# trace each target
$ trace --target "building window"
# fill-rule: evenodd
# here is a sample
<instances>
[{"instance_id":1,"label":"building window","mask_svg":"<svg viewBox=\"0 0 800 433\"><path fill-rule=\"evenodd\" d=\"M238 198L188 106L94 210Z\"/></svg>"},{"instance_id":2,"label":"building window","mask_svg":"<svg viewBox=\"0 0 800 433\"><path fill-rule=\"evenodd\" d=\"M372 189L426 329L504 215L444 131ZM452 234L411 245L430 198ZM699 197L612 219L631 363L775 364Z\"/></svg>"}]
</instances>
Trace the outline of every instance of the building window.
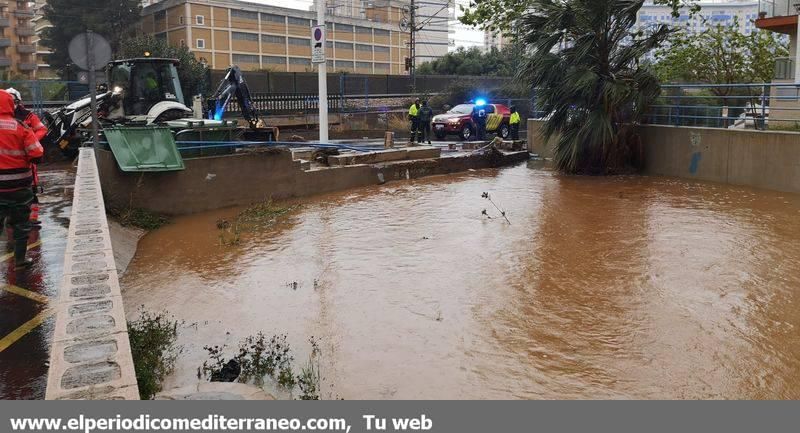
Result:
<instances>
[{"instance_id":1,"label":"building window","mask_svg":"<svg viewBox=\"0 0 800 433\"><path fill-rule=\"evenodd\" d=\"M388 54L390 52L390 48L389 47L381 46L374 46L374 52L377 53L384 53Z\"/></svg>"},{"instance_id":2,"label":"building window","mask_svg":"<svg viewBox=\"0 0 800 433\"><path fill-rule=\"evenodd\" d=\"M196 25L204 25L205 22L204 17L203 15L196 15L195 20Z\"/></svg>"},{"instance_id":3,"label":"building window","mask_svg":"<svg viewBox=\"0 0 800 433\"><path fill-rule=\"evenodd\" d=\"M353 44L351 43L339 42L335 42L335 48L338 50L353 50Z\"/></svg>"},{"instance_id":4,"label":"building window","mask_svg":"<svg viewBox=\"0 0 800 433\"><path fill-rule=\"evenodd\" d=\"M289 37L288 40L289 45L302 46L310 47L310 39L306 39L300 38Z\"/></svg>"},{"instance_id":5,"label":"building window","mask_svg":"<svg viewBox=\"0 0 800 433\"><path fill-rule=\"evenodd\" d=\"M262 21L264 21L278 23L284 24L286 18L283 16L271 14L262 13L261 16Z\"/></svg>"},{"instance_id":6,"label":"building window","mask_svg":"<svg viewBox=\"0 0 800 433\"><path fill-rule=\"evenodd\" d=\"M374 64L375 70L382 71L388 71L390 67L391 66L387 63L376 63Z\"/></svg>"},{"instance_id":7,"label":"building window","mask_svg":"<svg viewBox=\"0 0 800 433\"><path fill-rule=\"evenodd\" d=\"M278 64L285 65L286 63L286 59L285 57L273 56L262 56L262 62L265 64Z\"/></svg>"},{"instance_id":8,"label":"building window","mask_svg":"<svg viewBox=\"0 0 800 433\"><path fill-rule=\"evenodd\" d=\"M288 22L290 25L294 25L303 26L309 27L309 20L307 19L292 17L288 17Z\"/></svg>"},{"instance_id":9,"label":"building window","mask_svg":"<svg viewBox=\"0 0 800 433\"><path fill-rule=\"evenodd\" d=\"M259 35L254 33L236 32L232 32L232 39L235 40L252 41L257 42L259 38Z\"/></svg>"},{"instance_id":10,"label":"building window","mask_svg":"<svg viewBox=\"0 0 800 433\"><path fill-rule=\"evenodd\" d=\"M326 63L327 67L330 68L334 68L334 61L332 60L327 60Z\"/></svg>"},{"instance_id":11,"label":"building window","mask_svg":"<svg viewBox=\"0 0 800 433\"><path fill-rule=\"evenodd\" d=\"M335 26L335 31L340 32L349 33L353 33L354 30L352 25L342 24L336 23Z\"/></svg>"},{"instance_id":12,"label":"building window","mask_svg":"<svg viewBox=\"0 0 800 433\"><path fill-rule=\"evenodd\" d=\"M196 42L196 48L203 49L205 49L205 40L203 39L197 39Z\"/></svg>"},{"instance_id":13,"label":"building window","mask_svg":"<svg viewBox=\"0 0 800 433\"><path fill-rule=\"evenodd\" d=\"M367 27L356 26L355 28L355 32L359 34L370 34L372 33L372 29Z\"/></svg>"},{"instance_id":14,"label":"building window","mask_svg":"<svg viewBox=\"0 0 800 433\"><path fill-rule=\"evenodd\" d=\"M337 60L335 63L337 68L340 68L353 69L353 62L351 61L341 61Z\"/></svg>"},{"instance_id":15,"label":"building window","mask_svg":"<svg viewBox=\"0 0 800 433\"><path fill-rule=\"evenodd\" d=\"M233 63L238 64L259 64L259 56L255 55L237 54L233 54L232 57Z\"/></svg>"},{"instance_id":16,"label":"building window","mask_svg":"<svg viewBox=\"0 0 800 433\"><path fill-rule=\"evenodd\" d=\"M356 44L356 49L357 51L366 52L372 52L372 46L363 44Z\"/></svg>"},{"instance_id":17,"label":"building window","mask_svg":"<svg viewBox=\"0 0 800 433\"><path fill-rule=\"evenodd\" d=\"M258 12L245 11L241 10L233 9L231 11L231 18L242 19L253 20L258 21Z\"/></svg>"},{"instance_id":18,"label":"building window","mask_svg":"<svg viewBox=\"0 0 800 433\"><path fill-rule=\"evenodd\" d=\"M391 35L390 34L389 30L379 29L374 29L374 34L377 38L379 36L384 37L388 37Z\"/></svg>"},{"instance_id":19,"label":"building window","mask_svg":"<svg viewBox=\"0 0 800 433\"><path fill-rule=\"evenodd\" d=\"M285 45L286 41L285 37L281 36L267 35L262 35L261 38L262 38L262 42L269 44L276 44Z\"/></svg>"},{"instance_id":20,"label":"building window","mask_svg":"<svg viewBox=\"0 0 800 433\"><path fill-rule=\"evenodd\" d=\"M179 23L180 25L184 25L185 23L185 18L184 16L180 16L179 19Z\"/></svg>"},{"instance_id":21,"label":"building window","mask_svg":"<svg viewBox=\"0 0 800 433\"><path fill-rule=\"evenodd\" d=\"M309 65L311 64L310 59L306 58L299 58L291 57L289 58L289 62L290 64L299 65Z\"/></svg>"},{"instance_id":22,"label":"building window","mask_svg":"<svg viewBox=\"0 0 800 433\"><path fill-rule=\"evenodd\" d=\"M333 42L331 41L327 41L326 39L326 48L328 48L332 49L333 47Z\"/></svg>"},{"instance_id":23,"label":"building window","mask_svg":"<svg viewBox=\"0 0 800 433\"><path fill-rule=\"evenodd\" d=\"M368 62L356 62L356 68L361 69L372 69L372 64Z\"/></svg>"}]
</instances>

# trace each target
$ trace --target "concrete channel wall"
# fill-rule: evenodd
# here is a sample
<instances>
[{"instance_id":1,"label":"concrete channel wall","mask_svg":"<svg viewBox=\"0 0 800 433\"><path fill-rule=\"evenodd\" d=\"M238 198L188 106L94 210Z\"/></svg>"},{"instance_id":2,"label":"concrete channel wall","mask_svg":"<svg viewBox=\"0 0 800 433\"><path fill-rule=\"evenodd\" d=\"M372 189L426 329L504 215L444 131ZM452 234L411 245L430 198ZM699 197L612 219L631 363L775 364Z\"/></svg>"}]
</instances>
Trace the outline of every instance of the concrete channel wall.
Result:
<instances>
[{"instance_id":1,"label":"concrete channel wall","mask_svg":"<svg viewBox=\"0 0 800 433\"><path fill-rule=\"evenodd\" d=\"M91 148L81 148L79 158L64 266L64 274L56 306L56 318L45 399L140 399L131 353L123 305L94 152Z\"/></svg>"},{"instance_id":2,"label":"concrete channel wall","mask_svg":"<svg viewBox=\"0 0 800 433\"><path fill-rule=\"evenodd\" d=\"M776 131L765 131L650 125L643 125L640 130L645 151L645 174L661 175L703 180L789 192L800 193L800 133ZM543 121L528 119L528 145L530 151L549 158L553 156L552 147L541 139L538 132Z\"/></svg>"},{"instance_id":3,"label":"concrete channel wall","mask_svg":"<svg viewBox=\"0 0 800 433\"><path fill-rule=\"evenodd\" d=\"M291 151L279 147L261 151L184 160L186 170L170 172L140 173L126 173L119 169L112 153L104 150L97 150L98 167L101 174L103 192L107 204L113 208L141 208L167 215L188 214L232 206L246 205L271 199L275 200L309 196L402 179L409 179L509 164L527 159L528 152L515 152L492 156L475 154L453 157L432 158L426 154L418 159L305 170L299 160L293 160Z\"/></svg>"}]
</instances>

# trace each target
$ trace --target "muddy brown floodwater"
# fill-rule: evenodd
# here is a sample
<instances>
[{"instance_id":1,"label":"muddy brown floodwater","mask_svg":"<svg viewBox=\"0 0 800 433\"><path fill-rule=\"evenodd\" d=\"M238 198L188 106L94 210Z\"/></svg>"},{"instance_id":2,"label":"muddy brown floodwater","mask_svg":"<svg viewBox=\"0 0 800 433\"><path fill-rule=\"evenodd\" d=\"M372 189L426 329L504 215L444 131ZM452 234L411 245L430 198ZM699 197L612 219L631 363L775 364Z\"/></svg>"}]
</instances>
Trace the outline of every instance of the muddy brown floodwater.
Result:
<instances>
[{"instance_id":1,"label":"muddy brown floodwater","mask_svg":"<svg viewBox=\"0 0 800 433\"><path fill-rule=\"evenodd\" d=\"M139 304L152 311L165 308L186 322L179 337L184 350L166 387L195 383L198 366L206 359L203 344L234 344L245 335L287 333L301 360L312 335L321 341L325 395L347 399L492 398L800 398L800 196L745 188L656 177L571 178L525 164L516 167L392 184L314 198L279 225L246 237L238 247L220 247L215 221L235 210L191 216L147 236L122 284L129 316ZM509 226L481 195L484 191L508 211ZM481 216L485 208L493 220Z\"/></svg>"}]
</instances>

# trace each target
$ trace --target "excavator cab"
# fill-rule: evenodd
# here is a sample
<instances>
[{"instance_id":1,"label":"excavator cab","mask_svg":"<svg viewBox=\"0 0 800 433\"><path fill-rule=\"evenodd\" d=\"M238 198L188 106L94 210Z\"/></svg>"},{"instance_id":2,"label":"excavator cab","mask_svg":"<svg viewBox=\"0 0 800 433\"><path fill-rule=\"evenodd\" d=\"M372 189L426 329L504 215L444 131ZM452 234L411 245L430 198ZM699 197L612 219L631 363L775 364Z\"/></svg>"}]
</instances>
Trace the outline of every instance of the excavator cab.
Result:
<instances>
[{"instance_id":1,"label":"excavator cab","mask_svg":"<svg viewBox=\"0 0 800 433\"><path fill-rule=\"evenodd\" d=\"M152 117L154 122L158 116L162 116L159 121L167 120L159 108L164 107L178 111L171 118L189 115L189 110L186 105L176 67L177 60L172 59L147 57L114 61L108 64L107 71L107 77L108 87L111 92L111 99L109 119L122 118L130 118L136 116Z\"/></svg>"}]
</instances>

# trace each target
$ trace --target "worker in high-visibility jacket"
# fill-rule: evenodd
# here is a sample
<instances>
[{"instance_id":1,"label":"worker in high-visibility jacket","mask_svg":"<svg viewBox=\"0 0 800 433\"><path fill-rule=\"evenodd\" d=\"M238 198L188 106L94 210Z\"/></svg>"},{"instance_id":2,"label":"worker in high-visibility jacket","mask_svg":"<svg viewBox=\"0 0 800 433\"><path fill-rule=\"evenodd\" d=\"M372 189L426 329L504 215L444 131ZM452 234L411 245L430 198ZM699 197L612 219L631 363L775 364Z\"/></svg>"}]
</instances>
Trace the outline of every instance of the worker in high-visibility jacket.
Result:
<instances>
[{"instance_id":1,"label":"worker in high-visibility jacket","mask_svg":"<svg viewBox=\"0 0 800 433\"><path fill-rule=\"evenodd\" d=\"M509 122L510 128L510 132L511 140L519 140L519 127L521 119L519 114L514 106L510 106L510 111L511 113Z\"/></svg>"},{"instance_id":2,"label":"worker in high-visibility jacket","mask_svg":"<svg viewBox=\"0 0 800 433\"><path fill-rule=\"evenodd\" d=\"M410 124L410 143L416 143L418 134L421 134L419 118L420 102L418 97L410 107L408 113Z\"/></svg>"},{"instance_id":3,"label":"worker in high-visibility jacket","mask_svg":"<svg viewBox=\"0 0 800 433\"><path fill-rule=\"evenodd\" d=\"M44 152L41 145L31 129L15 119L14 114L15 106L13 97L7 91L0 91L0 220L12 227L14 242L14 256L17 269L23 269L31 266L31 261L26 258L28 238L31 230L30 215L30 206L34 198L32 189L33 175L31 165L37 162L42 157Z\"/></svg>"},{"instance_id":4,"label":"worker in high-visibility jacket","mask_svg":"<svg viewBox=\"0 0 800 433\"><path fill-rule=\"evenodd\" d=\"M13 88L9 88L5 90L14 98L15 107L14 114L15 118L30 128L38 140L42 140L47 135L47 129L36 114L29 110L24 106L20 92ZM40 209L38 195L41 189L36 164L32 164L33 178L33 184L32 188L34 195L34 200L31 206L30 221L37 227L40 225L39 216Z\"/></svg>"}]
</instances>

